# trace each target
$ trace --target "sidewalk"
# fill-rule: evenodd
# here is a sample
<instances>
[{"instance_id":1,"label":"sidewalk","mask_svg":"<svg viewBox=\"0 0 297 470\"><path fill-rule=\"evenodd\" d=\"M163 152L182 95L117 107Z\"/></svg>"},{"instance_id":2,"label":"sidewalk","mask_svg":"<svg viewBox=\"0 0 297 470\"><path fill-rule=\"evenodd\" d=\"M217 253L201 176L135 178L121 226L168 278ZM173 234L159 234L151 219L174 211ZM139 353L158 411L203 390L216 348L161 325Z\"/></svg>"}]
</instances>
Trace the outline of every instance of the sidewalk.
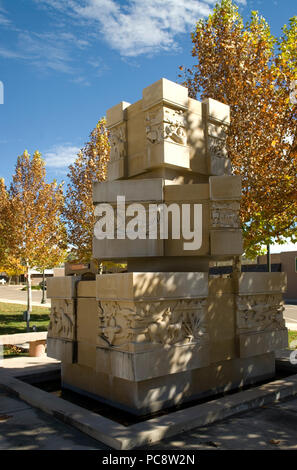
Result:
<instances>
[{"instance_id":1,"label":"sidewalk","mask_svg":"<svg viewBox=\"0 0 297 470\"><path fill-rule=\"evenodd\" d=\"M0 450L7 450L102 450L108 448L74 428L63 423L35 408L16 398L8 396L5 392L0 390Z\"/></svg>"},{"instance_id":2,"label":"sidewalk","mask_svg":"<svg viewBox=\"0 0 297 470\"><path fill-rule=\"evenodd\" d=\"M21 300L14 300L2 298L0 298L0 303L7 303L23 305L27 305L27 301ZM51 306L51 305L50 301L46 301L46 303L42 304L40 303L42 302L32 301L32 305L35 306L45 307L50 308ZM297 328L297 323L296 326Z\"/></svg>"},{"instance_id":3,"label":"sidewalk","mask_svg":"<svg viewBox=\"0 0 297 470\"><path fill-rule=\"evenodd\" d=\"M272 450L297 449L297 397L274 405L266 406L208 426L196 429L162 441L155 445L142 448L148 450L168 450L172 449L199 450L224 450L228 449L257 450ZM68 425L63 423L18 399L10 396L0 390L0 450L64 450L68 449L75 450L108 450L108 447Z\"/></svg>"},{"instance_id":4,"label":"sidewalk","mask_svg":"<svg viewBox=\"0 0 297 470\"><path fill-rule=\"evenodd\" d=\"M241 413L219 422L184 432L176 436L164 439L155 445L140 447L145 450L168 450L172 449L199 450L223 450L227 449L246 450L297 450L297 397ZM107 446L95 440L76 429L33 407L13 396L9 396L5 391L0 389L0 449L19 450L58 450L62 449L109 450ZM26 374L37 367L41 370L48 367L56 368L60 365L57 361L45 357L43 358L18 358L5 360L5 368L14 369L18 376L26 368Z\"/></svg>"}]
</instances>

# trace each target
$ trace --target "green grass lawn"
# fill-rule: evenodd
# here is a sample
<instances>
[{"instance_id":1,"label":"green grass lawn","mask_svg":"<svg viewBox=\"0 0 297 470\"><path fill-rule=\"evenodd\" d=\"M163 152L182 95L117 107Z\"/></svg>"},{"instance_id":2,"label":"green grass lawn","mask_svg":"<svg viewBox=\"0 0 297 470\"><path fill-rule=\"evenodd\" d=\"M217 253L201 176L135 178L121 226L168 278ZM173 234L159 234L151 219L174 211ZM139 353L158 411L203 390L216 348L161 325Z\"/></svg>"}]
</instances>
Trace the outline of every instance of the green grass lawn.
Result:
<instances>
[{"instance_id":1,"label":"green grass lawn","mask_svg":"<svg viewBox=\"0 0 297 470\"><path fill-rule=\"evenodd\" d=\"M26 323L23 319L23 313L26 309L26 306L24 305L5 303L0 302L0 335L9 334L21 333L26 332ZM50 309L46 307L33 306L31 316L30 323L30 327L36 326L36 331L47 331L49 320Z\"/></svg>"},{"instance_id":2,"label":"green grass lawn","mask_svg":"<svg viewBox=\"0 0 297 470\"><path fill-rule=\"evenodd\" d=\"M20 333L26 332L26 323L23 319L23 312L27 309L25 305L5 303L0 302L0 335ZM50 309L46 307L41 307L33 306L30 321L31 332L33 326L36 326L36 331L47 331L49 320ZM16 346L10 346L8 345L4 347L4 358L13 357L26 356L28 353Z\"/></svg>"},{"instance_id":3,"label":"green grass lawn","mask_svg":"<svg viewBox=\"0 0 297 470\"><path fill-rule=\"evenodd\" d=\"M294 341L295 343L297 340L297 331L291 331L290 329L289 334L289 349L290 347L290 343ZM293 349L296 349L294 346Z\"/></svg>"}]
</instances>

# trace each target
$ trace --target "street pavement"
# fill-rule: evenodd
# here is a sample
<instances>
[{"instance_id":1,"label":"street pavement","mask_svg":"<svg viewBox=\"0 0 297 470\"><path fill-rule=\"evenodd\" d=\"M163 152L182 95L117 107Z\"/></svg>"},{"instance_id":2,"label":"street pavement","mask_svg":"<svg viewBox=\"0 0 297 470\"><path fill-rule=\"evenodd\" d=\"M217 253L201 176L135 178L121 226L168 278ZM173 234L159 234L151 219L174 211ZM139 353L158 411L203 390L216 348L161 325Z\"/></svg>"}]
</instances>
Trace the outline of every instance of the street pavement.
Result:
<instances>
[{"instance_id":1,"label":"street pavement","mask_svg":"<svg viewBox=\"0 0 297 470\"><path fill-rule=\"evenodd\" d=\"M297 329L297 305L287 304L289 305L285 305L285 308L284 317L286 321L290 326L291 328L289 329L295 329L294 327L296 323L296 331Z\"/></svg>"},{"instance_id":2,"label":"street pavement","mask_svg":"<svg viewBox=\"0 0 297 470\"><path fill-rule=\"evenodd\" d=\"M27 304L27 291L22 291L23 286L18 285L4 286L0 285L0 302L15 303L25 305ZM38 306L43 306L50 307L50 300L46 300L46 304L41 304L42 295L42 291L36 290L32 290L32 304Z\"/></svg>"}]
</instances>

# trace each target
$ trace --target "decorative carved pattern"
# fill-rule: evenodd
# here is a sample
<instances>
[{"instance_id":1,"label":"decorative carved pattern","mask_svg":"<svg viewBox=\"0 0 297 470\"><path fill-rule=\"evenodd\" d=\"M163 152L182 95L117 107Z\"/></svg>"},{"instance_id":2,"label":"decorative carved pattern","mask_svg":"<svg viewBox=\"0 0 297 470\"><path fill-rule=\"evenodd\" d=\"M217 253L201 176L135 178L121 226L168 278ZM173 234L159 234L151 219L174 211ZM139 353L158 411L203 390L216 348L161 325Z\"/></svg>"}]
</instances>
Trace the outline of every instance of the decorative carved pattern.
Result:
<instances>
[{"instance_id":1,"label":"decorative carved pattern","mask_svg":"<svg viewBox=\"0 0 297 470\"><path fill-rule=\"evenodd\" d=\"M48 332L49 337L69 339L72 340L74 339L75 330L75 326L74 305L73 300L61 299L52 299L51 304L51 309L50 322Z\"/></svg>"},{"instance_id":2,"label":"decorative carved pattern","mask_svg":"<svg viewBox=\"0 0 297 470\"><path fill-rule=\"evenodd\" d=\"M226 140L227 134L228 126L224 125L217 125L210 123L208 123L208 135L219 139Z\"/></svg>"},{"instance_id":3,"label":"decorative carved pattern","mask_svg":"<svg viewBox=\"0 0 297 470\"><path fill-rule=\"evenodd\" d=\"M187 145L186 124L186 118L183 110L176 110L169 108L158 107L157 109L150 111L146 115L146 120L147 124L146 129L147 141L152 144L164 142L166 140L168 140L181 145Z\"/></svg>"},{"instance_id":4,"label":"decorative carved pattern","mask_svg":"<svg viewBox=\"0 0 297 470\"><path fill-rule=\"evenodd\" d=\"M283 318L284 304L282 294L270 294L247 295L238 295L236 300L237 308L237 327L239 332L260 331L264 331L279 330L285 328L285 322Z\"/></svg>"},{"instance_id":5,"label":"decorative carved pattern","mask_svg":"<svg viewBox=\"0 0 297 470\"><path fill-rule=\"evenodd\" d=\"M111 145L110 154L110 161L116 161L125 157L126 151L126 125L127 124L123 123L111 129L110 129L109 133L110 147Z\"/></svg>"},{"instance_id":6,"label":"decorative carved pattern","mask_svg":"<svg viewBox=\"0 0 297 470\"><path fill-rule=\"evenodd\" d=\"M206 299L182 299L180 300L154 301L148 302L135 302L131 303L125 302L99 302L99 336L110 346L120 347L130 342L137 342L167 345L195 343L208 339L205 324L205 313Z\"/></svg>"},{"instance_id":7,"label":"decorative carved pattern","mask_svg":"<svg viewBox=\"0 0 297 470\"><path fill-rule=\"evenodd\" d=\"M220 158L228 158L228 154L227 150L226 141L213 136L208 136L208 150L211 156L214 156Z\"/></svg>"},{"instance_id":8,"label":"decorative carved pattern","mask_svg":"<svg viewBox=\"0 0 297 470\"><path fill-rule=\"evenodd\" d=\"M239 203L235 202L219 201L221 202L215 201L211 203L211 223L212 227L217 228L240 228L239 207Z\"/></svg>"},{"instance_id":9,"label":"decorative carved pattern","mask_svg":"<svg viewBox=\"0 0 297 470\"><path fill-rule=\"evenodd\" d=\"M129 322L125 317L125 309L121 307L120 302L112 301L100 301L99 304L99 335L109 346L116 345L126 344L129 333L129 329L130 327Z\"/></svg>"},{"instance_id":10,"label":"decorative carved pattern","mask_svg":"<svg viewBox=\"0 0 297 470\"><path fill-rule=\"evenodd\" d=\"M147 139L149 143L154 144L163 142L165 138L164 133L164 128L163 124L160 124L156 125L150 125L146 127L146 131Z\"/></svg>"}]
</instances>

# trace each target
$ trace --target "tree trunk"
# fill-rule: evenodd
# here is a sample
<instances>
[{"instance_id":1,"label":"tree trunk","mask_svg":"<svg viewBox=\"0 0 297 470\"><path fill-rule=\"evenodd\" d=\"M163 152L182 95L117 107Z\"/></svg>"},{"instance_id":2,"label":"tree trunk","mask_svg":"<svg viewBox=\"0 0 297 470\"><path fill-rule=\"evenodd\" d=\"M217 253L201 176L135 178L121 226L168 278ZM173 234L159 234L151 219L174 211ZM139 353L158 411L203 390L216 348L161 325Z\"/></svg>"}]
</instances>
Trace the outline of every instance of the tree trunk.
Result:
<instances>
[{"instance_id":1,"label":"tree trunk","mask_svg":"<svg viewBox=\"0 0 297 470\"><path fill-rule=\"evenodd\" d=\"M270 246L268 243L267 248L267 272L271 272L271 259L270 250Z\"/></svg>"},{"instance_id":2,"label":"tree trunk","mask_svg":"<svg viewBox=\"0 0 297 470\"><path fill-rule=\"evenodd\" d=\"M41 304L42 304L46 303L45 294L45 270L43 270L43 275L42 290L42 295Z\"/></svg>"},{"instance_id":3,"label":"tree trunk","mask_svg":"<svg viewBox=\"0 0 297 470\"><path fill-rule=\"evenodd\" d=\"M28 312L31 312L32 310L32 297L31 280L31 271L29 267L28 266L27 275L27 308Z\"/></svg>"},{"instance_id":4,"label":"tree trunk","mask_svg":"<svg viewBox=\"0 0 297 470\"><path fill-rule=\"evenodd\" d=\"M27 310L26 314L27 332L31 331L30 330L30 314L32 310L32 299L31 280L31 271L29 266L27 264Z\"/></svg>"}]
</instances>

